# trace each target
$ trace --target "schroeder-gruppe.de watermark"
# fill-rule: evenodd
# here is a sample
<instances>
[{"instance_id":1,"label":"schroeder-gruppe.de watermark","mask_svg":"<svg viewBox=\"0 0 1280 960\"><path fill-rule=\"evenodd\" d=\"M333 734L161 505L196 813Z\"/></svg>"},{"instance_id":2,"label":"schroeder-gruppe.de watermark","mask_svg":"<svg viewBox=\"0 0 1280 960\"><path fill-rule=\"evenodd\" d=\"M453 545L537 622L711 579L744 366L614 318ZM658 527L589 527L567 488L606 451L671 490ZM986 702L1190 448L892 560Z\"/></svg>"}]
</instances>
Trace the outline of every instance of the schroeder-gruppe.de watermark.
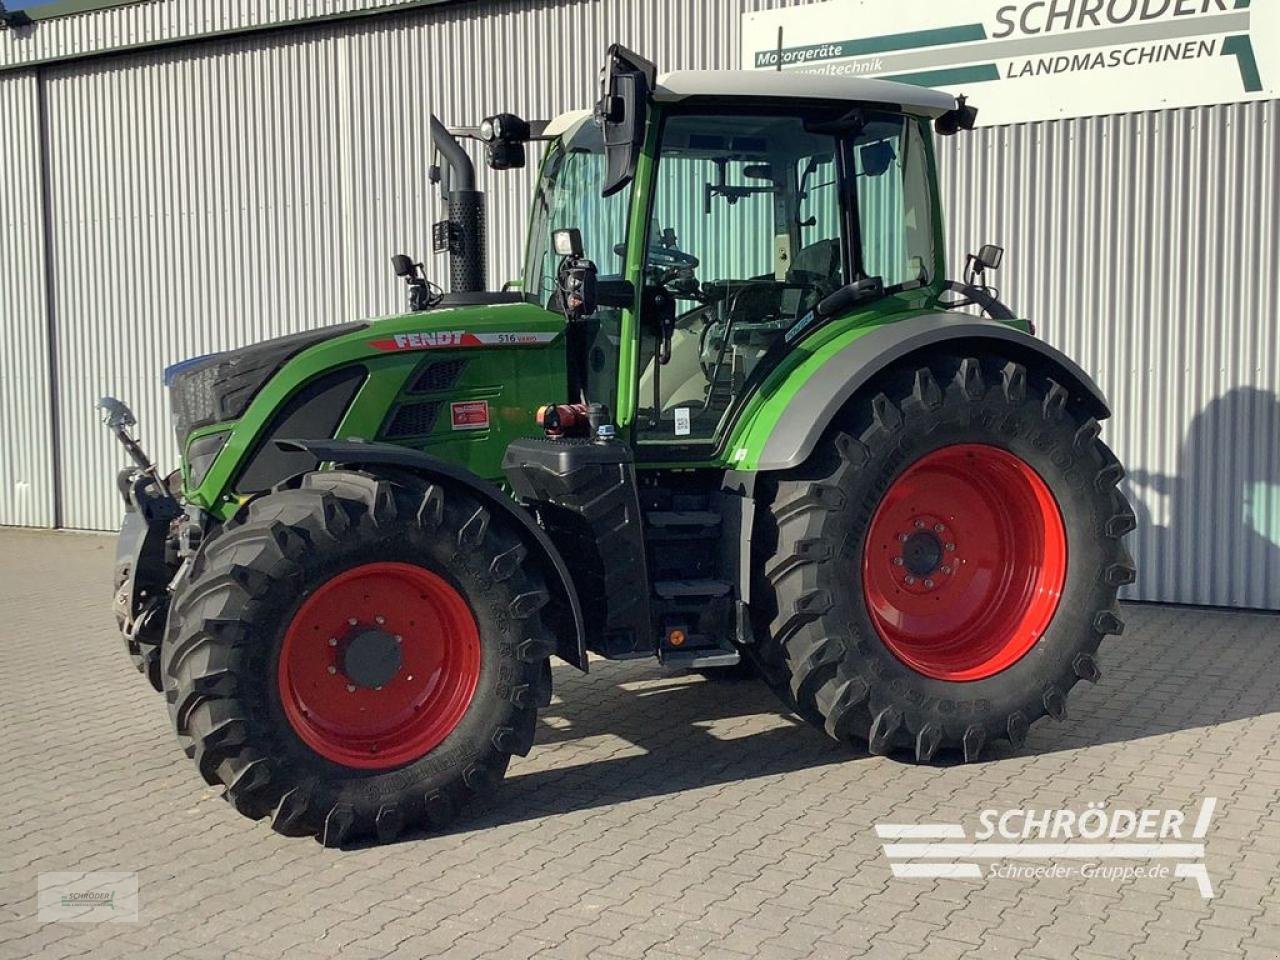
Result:
<instances>
[{"instance_id":1,"label":"schroeder-gruppe.de watermark","mask_svg":"<svg viewBox=\"0 0 1280 960\"><path fill-rule=\"evenodd\" d=\"M134 872L45 872L38 875L38 906L37 917L40 922L136 922L138 918L138 875Z\"/></svg>"},{"instance_id":2,"label":"schroeder-gruppe.de watermark","mask_svg":"<svg viewBox=\"0 0 1280 960\"><path fill-rule=\"evenodd\" d=\"M1204 798L1194 818L1177 809L1110 808L1100 803L1089 803L1084 809L982 809L971 841L961 823L905 824L876 824L876 829L894 876L1019 879L1076 879L1113 881L1185 878L1192 879L1205 899L1215 895L1205 864L1205 838L1217 801L1214 797Z\"/></svg>"}]
</instances>

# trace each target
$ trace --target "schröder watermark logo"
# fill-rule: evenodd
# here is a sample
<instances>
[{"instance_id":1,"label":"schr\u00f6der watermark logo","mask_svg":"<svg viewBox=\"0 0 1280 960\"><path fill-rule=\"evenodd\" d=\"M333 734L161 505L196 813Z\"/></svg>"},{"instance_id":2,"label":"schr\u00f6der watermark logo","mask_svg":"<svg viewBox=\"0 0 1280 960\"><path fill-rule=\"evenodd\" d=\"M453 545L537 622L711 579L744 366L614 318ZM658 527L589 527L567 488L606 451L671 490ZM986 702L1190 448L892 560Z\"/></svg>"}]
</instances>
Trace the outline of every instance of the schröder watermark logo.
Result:
<instances>
[{"instance_id":1,"label":"schr\u00f6der watermark logo","mask_svg":"<svg viewBox=\"0 0 1280 960\"><path fill-rule=\"evenodd\" d=\"M46 872L38 874L38 921L43 922L136 922L138 918L138 878L136 872Z\"/></svg>"},{"instance_id":2,"label":"schr\u00f6der watermark logo","mask_svg":"<svg viewBox=\"0 0 1280 960\"><path fill-rule=\"evenodd\" d=\"M979 814L973 841L969 841L962 823L875 825L895 877L997 878L1002 879L1081 878L1113 881L1180 878L1194 879L1203 898L1212 898L1214 893L1204 861L1204 839L1218 799L1205 797L1193 821L1179 809L1112 809L1094 802L1081 811L1070 809L984 809Z\"/></svg>"}]
</instances>

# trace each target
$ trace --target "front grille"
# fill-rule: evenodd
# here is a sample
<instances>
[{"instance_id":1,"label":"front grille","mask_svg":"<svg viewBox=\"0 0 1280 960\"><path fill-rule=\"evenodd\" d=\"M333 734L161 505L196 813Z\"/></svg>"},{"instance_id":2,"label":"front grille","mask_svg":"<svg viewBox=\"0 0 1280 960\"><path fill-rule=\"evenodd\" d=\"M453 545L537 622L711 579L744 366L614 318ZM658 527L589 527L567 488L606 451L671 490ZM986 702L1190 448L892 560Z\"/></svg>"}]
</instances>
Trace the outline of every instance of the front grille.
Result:
<instances>
[{"instance_id":1,"label":"front grille","mask_svg":"<svg viewBox=\"0 0 1280 960\"><path fill-rule=\"evenodd\" d=\"M441 401L423 401L403 404L394 409L389 422L382 434L384 438L394 439L430 434L435 426L441 405Z\"/></svg>"},{"instance_id":2,"label":"front grille","mask_svg":"<svg viewBox=\"0 0 1280 960\"><path fill-rule=\"evenodd\" d=\"M447 391L453 388L459 379L467 363L466 359L451 359L449 360L428 360L419 369L417 376L412 382L408 390L410 394L438 393Z\"/></svg>"}]
</instances>

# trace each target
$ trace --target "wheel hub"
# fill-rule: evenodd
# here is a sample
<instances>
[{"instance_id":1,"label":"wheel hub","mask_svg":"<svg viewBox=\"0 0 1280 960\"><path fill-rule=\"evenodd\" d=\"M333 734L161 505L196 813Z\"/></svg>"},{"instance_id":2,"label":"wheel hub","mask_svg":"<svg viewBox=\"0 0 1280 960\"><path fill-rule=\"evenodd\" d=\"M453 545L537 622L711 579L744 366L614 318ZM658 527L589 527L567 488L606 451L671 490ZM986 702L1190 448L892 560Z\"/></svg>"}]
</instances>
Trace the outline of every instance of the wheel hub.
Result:
<instances>
[{"instance_id":1,"label":"wheel hub","mask_svg":"<svg viewBox=\"0 0 1280 960\"><path fill-rule=\"evenodd\" d=\"M357 686L368 689L380 689L394 678L400 670L402 663L400 644L395 636L382 630L373 628L362 628L354 631L342 646L339 658L341 672Z\"/></svg>"},{"instance_id":2,"label":"wheel hub","mask_svg":"<svg viewBox=\"0 0 1280 960\"><path fill-rule=\"evenodd\" d=\"M941 680L964 681L983 679L1009 667L1027 653L1041 637L1057 609L1066 575L1066 536L1061 514L1046 484L1030 465L1005 449L983 444L958 444L938 449L914 462L889 486L872 519L863 548L862 590L873 625L889 651L917 672Z\"/></svg>"},{"instance_id":3,"label":"wheel hub","mask_svg":"<svg viewBox=\"0 0 1280 960\"><path fill-rule=\"evenodd\" d=\"M909 535L903 544L902 555L905 569L914 576L921 577L931 574L940 566L943 554L943 543L931 532L916 532Z\"/></svg>"}]
</instances>

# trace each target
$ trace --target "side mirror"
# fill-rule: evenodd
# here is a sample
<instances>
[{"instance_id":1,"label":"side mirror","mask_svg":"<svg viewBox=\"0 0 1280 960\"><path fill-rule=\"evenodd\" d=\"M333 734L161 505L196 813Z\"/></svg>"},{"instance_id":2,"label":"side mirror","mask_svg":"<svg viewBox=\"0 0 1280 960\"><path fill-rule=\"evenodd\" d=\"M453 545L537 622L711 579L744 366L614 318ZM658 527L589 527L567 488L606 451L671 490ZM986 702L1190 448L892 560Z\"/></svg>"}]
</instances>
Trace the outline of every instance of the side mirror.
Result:
<instances>
[{"instance_id":1,"label":"side mirror","mask_svg":"<svg viewBox=\"0 0 1280 960\"><path fill-rule=\"evenodd\" d=\"M935 131L941 135L948 136L953 135L960 130L972 130L976 122L977 108L966 105L966 96L962 95L957 98L957 105L954 109L947 111L936 118L934 124Z\"/></svg>"},{"instance_id":2,"label":"side mirror","mask_svg":"<svg viewBox=\"0 0 1280 960\"><path fill-rule=\"evenodd\" d=\"M1004 250L1001 246L993 244L984 244L980 249L976 258L978 263L980 263L984 269L998 269L1002 261Z\"/></svg>"},{"instance_id":3,"label":"side mirror","mask_svg":"<svg viewBox=\"0 0 1280 960\"><path fill-rule=\"evenodd\" d=\"M988 269L994 270L999 267L1003 259L1004 251L1001 246L993 244L984 244L977 254L970 254L966 255L966 261L964 282L966 286L974 286ZM985 283L977 284L985 289Z\"/></svg>"},{"instance_id":4,"label":"side mirror","mask_svg":"<svg viewBox=\"0 0 1280 960\"><path fill-rule=\"evenodd\" d=\"M611 196L626 187L632 180L644 138L649 98L656 83L656 65L619 44L608 47L601 97L595 108L595 121L602 129L606 163L606 171L601 193L603 197Z\"/></svg>"},{"instance_id":5,"label":"side mirror","mask_svg":"<svg viewBox=\"0 0 1280 960\"><path fill-rule=\"evenodd\" d=\"M395 254L391 259L395 276L405 278L415 276L415 265L411 258L404 254Z\"/></svg>"}]
</instances>

